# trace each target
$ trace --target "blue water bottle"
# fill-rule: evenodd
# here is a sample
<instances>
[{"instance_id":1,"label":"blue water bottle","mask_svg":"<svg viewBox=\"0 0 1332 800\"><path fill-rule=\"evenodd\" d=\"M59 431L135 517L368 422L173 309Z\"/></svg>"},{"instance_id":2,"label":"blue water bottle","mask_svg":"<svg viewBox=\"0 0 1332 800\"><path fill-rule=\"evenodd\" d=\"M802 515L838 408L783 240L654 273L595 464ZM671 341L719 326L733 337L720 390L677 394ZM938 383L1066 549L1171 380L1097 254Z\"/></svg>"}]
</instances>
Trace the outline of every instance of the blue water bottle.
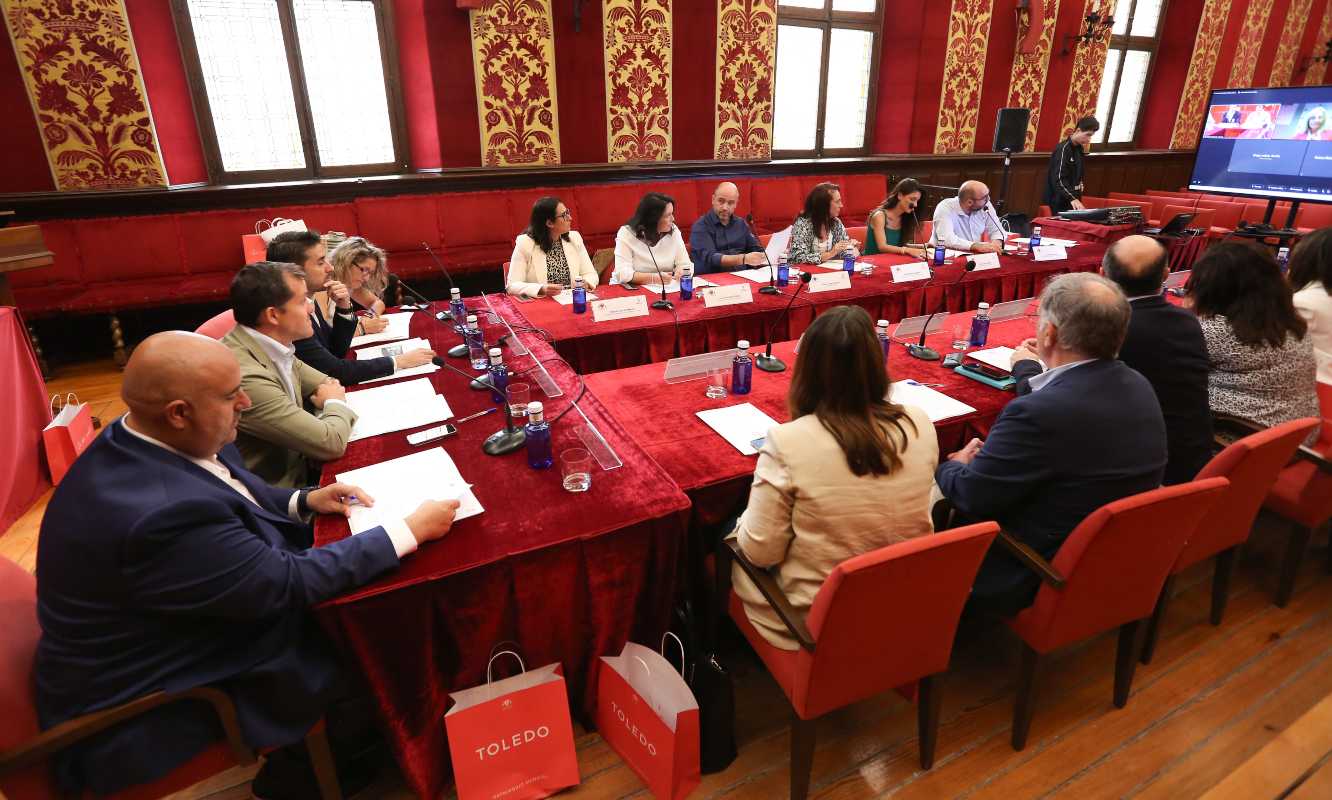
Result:
<instances>
[{"instance_id":1,"label":"blue water bottle","mask_svg":"<svg viewBox=\"0 0 1332 800\"><path fill-rule=\"evenodd\" d=\"M464 322L467 316L467 310L461 298L460 290L456 288L451 288L450 293L449 310L454 323L454 330L461 333Z\"/></svg>"},{"instance_id":2,"label":"blue water bottle","mask_svg":"<svg viewBox=\"0 0 1332 800\"><path fill-rule=\"evenodd\" d=\"M587 294L584 280L580 277L575 278L572 293L572 309L575 314L582 314L586 312L587 308Z\"/></svg>"},{"instance_id":3,"label":"blue water bottle","mask_svg":"<svg viewBox=\"0 0 1332 800\"><path fill-rule=\"evenodd\" d=\"M748 352L750 344L747 340L739 340L737 344L737 353L733 360L731 393L737 395L749 394L751 390L753 364Z\"/></svg>"},{"instance_id":4,"label":"blue water bottle","mask_svg":"<svg viewBox=\"0 0 1332 800\"><path fill-rule=\"evenodd\" d=\"M682 272L680 280L680 299L683 301L691 300L693 296L694 284L692 267L685 267Z\"/></svg>"},{"instance_id":5,"label":"blue water bottle","mask_svg":"<svg viewBox=\"0 0 1332 800\"><path fill-rule=\"evenodd\" d=\"M986 344L988 337L988 331L990 323L989 312L990 304L981 301L972 322L969 342L972 347L982 347Z\"/></svg>"},{"instance_id":6,"label":"blue water bottle","mask_svg":"<svg viewBox=\"0 0 1332 800\"><path fill-rule=\"evenodd\" d=\"M781 287L787 287L789 284L789 266L787 260L786 254L782 253L779 257L777 268L776 286Z\"/></svg>"},{"instance_id":7,"label":"blue water bottle","mask_svg":"<svg viewBox=\"0 0 1332 800\"><path fill-rule=\"evenodd\" d=\"M508 371L502 360L502 350L498 347L489 348L489 365L488 369L489 379L492 389L492 394L496 403L505 402L506 396L505 390L508 384Z\"/></svg>"},{"instance_id":8,"label":"blue water bottle","mask_svg":"<svg viewBox=\"0 0 1332 800\"><path fill-rule=\"evenodd\" d=\"M942 266L944 262L946 254L946 247L941 243L936 243L933 255L933 266Z\"/></svg>"},{"instance_id":9,"label":"blue water bottle","mask_svg":"<svg viewBox=\"0 0 1332 800\"><path fill-rule=\"evenodd\" d=\"M877 323L877 335L881 345L886 366L888 360L890 348L889 327L889 321L880 319Z\"/></svg>"},{"instance_id":10,"label":"blue water bottle","mask_svg":"<svg viewBox=\"0 0 1332 800\"><path fill-rule=\"evenodd\" d=\"M550 429L549 424L544 420L543 403L534 400L527 405L527 422L524 428L528 462L529 466L534 469L547 469L552 466L553 460Z\"/></svg>"},{"instance_id":11,"label":"blue water bottle","mask_svg":"<svg viewBox=\"0 0 1332 800\"><path fill-rule=\"evenodd\" d=\"M854 252L851 248L847 248L843 253L843 270L850 276L854 274L856 261L856 257Z\"/></svg>"},{"instance_id":12,"label":"blue water bottle","mask_svg":"<svg viewBox=\"0 0 1332 800\"><path fill-rule=\"evenodd\" d=\"M1033 226L1030 241L1030 246L1033 248L1037 247L1041 245L1041 226Z\"/></svg>"},{"instance_id":13,"label":"blue water bottle","mask_svg":"<svg viewBox=\"0 0 1332 800\"><path fill-rule=\"evenodd\" d=\"M1289 247L1280 247L1276 257L1280 270L1283 274L1287 273L1290 251Z\"/></svg>"}]
</instances>

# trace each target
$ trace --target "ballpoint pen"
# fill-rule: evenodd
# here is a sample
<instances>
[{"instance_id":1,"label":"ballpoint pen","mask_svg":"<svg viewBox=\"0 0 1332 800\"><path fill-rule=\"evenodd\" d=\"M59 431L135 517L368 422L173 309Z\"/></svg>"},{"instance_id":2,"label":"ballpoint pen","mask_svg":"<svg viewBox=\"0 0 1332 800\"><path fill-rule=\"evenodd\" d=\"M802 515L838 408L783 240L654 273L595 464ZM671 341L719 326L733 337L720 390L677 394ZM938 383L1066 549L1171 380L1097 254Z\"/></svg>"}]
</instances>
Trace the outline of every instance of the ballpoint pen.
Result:
<instances>
[{"instance_id":1,"label":"ballpoint pen","mask_svg":"<svg viewBox=\"0 0 1332 800\"><path fill-rule=\"evenodd\" d=\"M456 420L457 423L465 422L495 411L497 407L489 407L478 412Z\"/></svg>"}]
</instances>

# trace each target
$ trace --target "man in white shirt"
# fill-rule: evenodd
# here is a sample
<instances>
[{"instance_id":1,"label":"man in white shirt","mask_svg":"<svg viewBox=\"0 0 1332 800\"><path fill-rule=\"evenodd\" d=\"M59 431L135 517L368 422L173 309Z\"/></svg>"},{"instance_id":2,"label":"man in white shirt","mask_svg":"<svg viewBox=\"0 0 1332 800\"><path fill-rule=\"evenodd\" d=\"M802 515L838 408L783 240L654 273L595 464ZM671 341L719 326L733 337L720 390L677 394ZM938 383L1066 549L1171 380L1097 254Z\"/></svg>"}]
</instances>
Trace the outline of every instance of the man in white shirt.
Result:
<instances>
[{"instance_id":1,"label":"man in white shirt","mask_svg":"<svg viewBox=\"0 0 1332 800\"><path fill-rule=\"evenodd\" d=\"M1005 232L998 222L997 216L989 206L990 190L986 185L978 181L966 181L961 185L957 198L948 198L938 203L934 212L932 242L942 244L947 248L964 252L979 253L1001 252ZM990 241L982 241L983 236L988 233Z\"/></svg>"},{"instance_id":2,"label":"man in white shirt","mask_svg":"<svg viewBox=\"0 0 1332 800\"><path fill-rule=\"evenodd\" d=\"M241 384L254 403L241 418L237 445L248 468L272 484L293 487L309 483L311 463L336 459L344 453L357 414L345 403L346 393L340 383L295 358L295 342L313 335L303 271L290 263L258 262L242 267L231 285L231 301L237 326L220 341L232 351L241 368Z\"/></svg>"}]
</instances>

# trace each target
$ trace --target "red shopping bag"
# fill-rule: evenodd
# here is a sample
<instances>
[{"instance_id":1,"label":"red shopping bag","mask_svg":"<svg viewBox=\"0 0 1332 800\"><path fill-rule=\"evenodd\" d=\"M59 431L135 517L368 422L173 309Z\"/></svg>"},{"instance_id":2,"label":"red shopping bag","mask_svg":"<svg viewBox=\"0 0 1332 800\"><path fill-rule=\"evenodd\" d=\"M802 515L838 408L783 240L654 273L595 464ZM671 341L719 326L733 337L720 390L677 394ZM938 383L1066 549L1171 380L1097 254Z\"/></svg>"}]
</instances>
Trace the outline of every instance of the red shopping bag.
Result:
<instances>
[{"instance_id":1,"label":"red shopping bag","mask_svg":"<svg viewBox=\"0 0 1332 800\"><path fill-rule=\"evenodd\" d=\"M449 695L457 702L444 716L459 800L483 799L523 800L543 798L580 782L565 682L558 662L499 681L491 681L489 665L486 684ZM517 655L511 651L503 651L490 659L506 654Z\"/></svg>"},{"instance_id":2,"label":"red shopping bag","mask_svg":"<svg viewBox=\"0 0 1332 800\"><path fill-rule=\"evenodd\" d=\"M647 785L655 797L664 800L678 800L688 795L700 782L699 712L696 700L680 673L661 654L630 641L618 657L602 657L598 679L597 724L601 735Z\"/></svg>"},{"instance_id":3,"label":"red shopping bag","mask_svg":"<svg viewBox=\"0 0 1332 800\"><path fill-rule=\"evenodd\" d=\"M48 466L50 470L53 484L59 484L77 457L84 451L94 438L94 430L91 413L87 405L79 402L73 393L66 395L64 404L57 413L55 409L59 396L53 396L51 400L53 419L42 431Z\"/></svg>"},{"instance_id":4,"label":"red shopping bag","mask_svg":"<svg viewBox=\"0 0 1332 800\"><path fill-rule=\"evenodd\" d=\"M265 261L267 245L264 241L261 235L257 234L245 234L241 236L243 249L244 264L248 264Z\"/></svg>"}]
</instances>

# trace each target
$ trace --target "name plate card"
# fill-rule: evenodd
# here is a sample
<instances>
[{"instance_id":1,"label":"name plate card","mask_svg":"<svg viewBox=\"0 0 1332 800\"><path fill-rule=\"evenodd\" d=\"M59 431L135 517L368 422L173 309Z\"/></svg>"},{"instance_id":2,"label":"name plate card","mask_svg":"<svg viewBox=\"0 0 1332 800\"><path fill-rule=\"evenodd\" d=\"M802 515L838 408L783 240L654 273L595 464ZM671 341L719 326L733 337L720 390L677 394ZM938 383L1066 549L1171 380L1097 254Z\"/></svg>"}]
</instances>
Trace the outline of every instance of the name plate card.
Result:
<instances>
[{"instance_id":1,"label":"name plate card","mask_svg":"<svg viewBox=\"0 0 1332 800\"><path fill-rule=\"evenodd\" d=\"M1033 254L1036 261L1040 262L1047 261L1064 260L1068 257L1066 248L1061 245L1037 245L1033 250Z\"/></svg>"},{"instance_id":2,"label":"name plate card","mask_svg":"<svg viewBox=\"0 0 1332 800\"><path fill-rule=\"evenodd\" d=\"M704 301L704 306L708 308L749 303L753 302L752 293L750 283L722 285L709 286L699 291Z\"/></svg>"},{"instance_id":3,"label":"name plate card","mask_svg":"<svg viewBox=\"0 0 1332 800\"><path fill-rule=\"evenodd\" d=\"M998 253L983 253L970 256L970 260L975 264L974 271L980 271L994 269L999 269L1001 265Z\"/></svg>"},{"instance_id":4,"label":"name plate card","mask_svg":"<svg viewBox=\"0 0 1332 800\"><path fill-rule=\"evenodd\" d=\"M616 298L596 301L591 303L594 321L598 322L624 319L641 316L647 316L649 313L646 298L640 294L633 296Z\"/></svg>"},{"instance_id":5,"label":"name plate card","mask_svg":"<svg viewBox=\"0 0 1332 800\"><path fill-rule=\"evenodd\" d=\"M923 262L910 262L912 263L890 265L894 283L900 283L931 278L929 265Z\"/></svg>"},{"instance_id":6,"label":"name plate card","mask_svg":"<svg viewBox=\"0 0 1332 800\"><path fill-rule=\"evenodd\" d=\"M814 293L830 291L850 289L851 285L850 275L844 271L813 275L809 287L809 292Z\"/></svg>"}]
</instances>

